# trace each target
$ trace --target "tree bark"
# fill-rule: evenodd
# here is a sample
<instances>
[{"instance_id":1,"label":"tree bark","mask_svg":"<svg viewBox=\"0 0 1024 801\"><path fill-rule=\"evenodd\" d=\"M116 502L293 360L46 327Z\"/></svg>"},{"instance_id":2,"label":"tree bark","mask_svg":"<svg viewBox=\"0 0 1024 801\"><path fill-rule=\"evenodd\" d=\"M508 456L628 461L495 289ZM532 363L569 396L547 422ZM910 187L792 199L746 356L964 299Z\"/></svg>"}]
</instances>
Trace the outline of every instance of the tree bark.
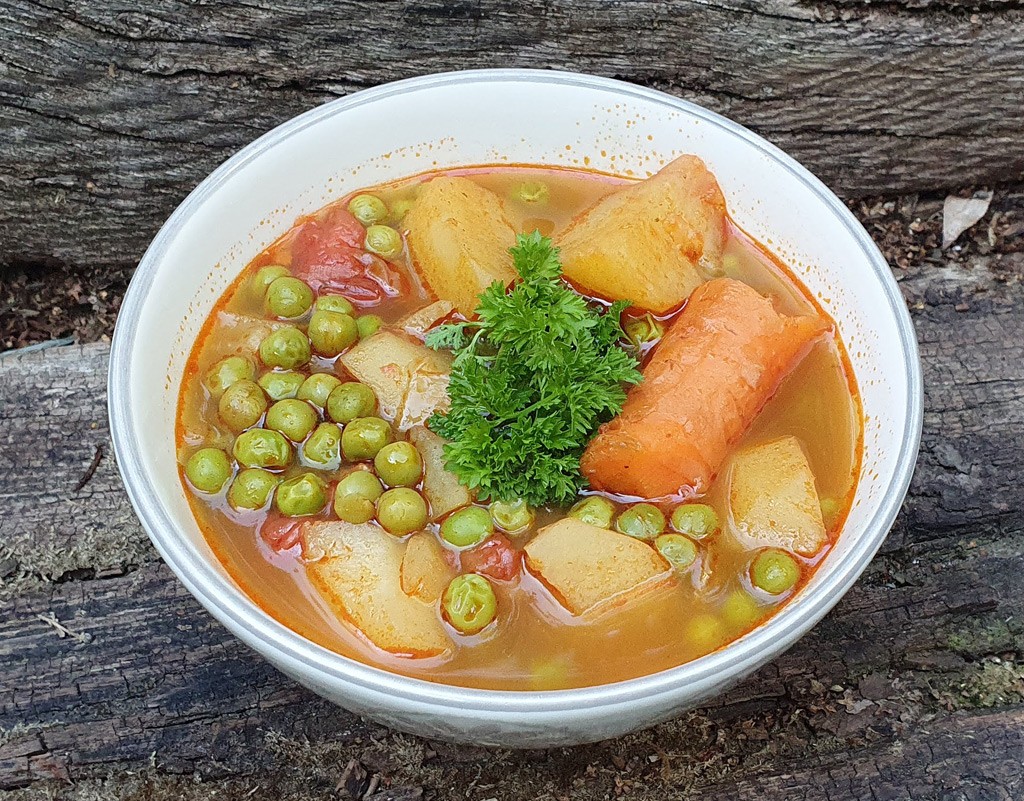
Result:
<instances>
[{"instance_id":1,"label":"tree bark","mask_svg":"<svg viewBox=\"0 0 1024 801\"><path fill-rule=\"evenodd\" d=\"M720 0L612 3L590 0L325 2L227 0L208 5L176 0L136 5L76 0L0 0L0 231L0 266L130 269L167 215L204 176L233 152L279 123L326 100L390 80L446 70L514 65L583 71L630 80L697 101L754 129L802 161L845 197L896 191L933 191L970 184L1012 184L1024 178L1024 10L1018 1L905 0L881 3Z\"/></svg>"}]
</instances>

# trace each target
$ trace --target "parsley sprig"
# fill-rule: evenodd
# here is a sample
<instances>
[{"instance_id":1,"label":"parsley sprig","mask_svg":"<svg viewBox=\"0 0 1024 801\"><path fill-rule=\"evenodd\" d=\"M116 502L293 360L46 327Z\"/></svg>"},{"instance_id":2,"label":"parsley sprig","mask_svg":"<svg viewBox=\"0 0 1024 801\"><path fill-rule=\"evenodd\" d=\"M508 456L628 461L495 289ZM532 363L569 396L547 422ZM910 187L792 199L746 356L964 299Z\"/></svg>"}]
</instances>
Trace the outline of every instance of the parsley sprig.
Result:
<instances>
[{"instance_id":1,"label":"parsley sprig","mask_svg":"<svg viewBox=\"0 0 1024 801\"><path fill-rule=\"evenodd\" d=\"M450 349L455 355L449 386L450 409L429 419L430 428L450 441L445 448L446 465L468 488L476 490L482 499L523 499L533 506L569 502L586 483L578 468L582 452L601 424L621 411L627 385L641 381L636 357L619 345L624 335L619 320L629 302L617 301L604 313L562 282L559 253L550 240L536 232L519 236L510 251L521 280L510 290L497 281L481 294L476 320L443 325L428 334L426 344L435 349Z\"/></svg>"}]
</instances>

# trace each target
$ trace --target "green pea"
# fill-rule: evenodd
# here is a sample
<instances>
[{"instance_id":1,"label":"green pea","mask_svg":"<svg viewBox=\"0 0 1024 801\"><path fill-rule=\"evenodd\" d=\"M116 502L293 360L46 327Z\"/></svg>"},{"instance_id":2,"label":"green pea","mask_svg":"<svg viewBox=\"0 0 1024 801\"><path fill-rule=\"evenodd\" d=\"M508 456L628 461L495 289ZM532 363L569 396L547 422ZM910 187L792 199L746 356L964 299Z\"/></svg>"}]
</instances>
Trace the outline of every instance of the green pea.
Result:
<instances>
[{"instance_id":1,"label":"green pea","mask_svg":"<svg viewBox=\"0 0 1024 801\"><path fill-rule=\"evenodd\" d=\"M345 428L342 435L342 452L345 459L352 462L372 460L383 447L393 440L390 425L383 419L376 417L362 417L352 420Z\"/></svg>"},{"instance_id":2,"label":"green pea","mask_svg":"<svg viewBox=\"0 0 1024 801\"><path fill-rule=\"evenodd\" d=\"M370 252L389 260L397 259L403 253L403 242L401 236L397 230L389 226L377 224L373 224L367 228L363 246Z\"/></svg>"},{"instance_id":3,"label":"green pea","mask_svg":"<svg viewBox=\"0 0 1024 801\"><path fill-rule=\"evenodd\" d=\"M370 417L376 409L376 397L372 389L366 385L356 382L345 382L334 388L327 401L326 410L331 419L336 422L346 424L359 417Z\"/></svg>"},{"instance_id":4,"label":"green pea","mask_svg":"<svg viewBox=\"0 0 1024 801\"><path fill-rule=\"evenodd\" d=\"M494 526L488 511L478 506L467 506L452 513L446 517L441 526L440 531L441 537L451 545L462 548L474 546L485 540L494 533Z\"/></svg>"},{"instance_id":5,"label":"green pea","mask_svg":"<svg viewBox=\"0 0 1024 801\"><path fill-rule=\"evenodd\" d=\"M617 518L615 526L619 532L640 539L649 541L655 539L665 528L666 522L664 514L654 504L644 503L639 503L628 508Z\"/></svg>"},{"instance_id":6,"label":"green pea","mask_svg":"<svg viewBox=\"0 0 1024 801\"><path fill-rule=\"evenodd\" d=\"M340 446L342 435L340 428L332 423L321 423L313 432L303 446L302 453L304 459L320 469L335 470L340 464Z\"/></svg>"},{"instance_id":7,"label":"green pea","mask_svg":"<svg viewBox=\"0 0 1024 801\"><path fill-rule=\"evenodd\" d=\"M688 503L676 507L673 511L671 517L671 523L674 530L691 538L700 540L714 535L719 529L719 519L714 509L707 504Z\"/></svg>"},{"instance_id":8,"label":"green pea","mask_svg":"<svg viewBox=\"0 0 1024 801\"><path fill-rule=\"evenodd\" d=\"M352 303L346 298L340 295L321 295L316 299L315 308L319 311L325 311L334 312L351 316L355 316L355 309Z\"/></svg>"},{"instance_id":9,"label":"green pea","mask_svg":"<svg viewBox=\"0 0 1024 801\"><path fill-rule=\"evenodd\" d=\"M320 355L330 358L337 356L357 341L358 337L358 329L355 321L350 315L327 311L317 311L312 314L308 327L308 335L314 351Z\"/></svg>"},{"instance_id":10,"label":"green pea","mask_svg":"<svg viewBox=\"0 0 1024 801\"><path fill-rule=\"evenodd\" d=\"M264 297L271 284L277 279L289 275L288 269L281 265L267 265L256 272L250 281L250 286L258 297Z\"/></svg>"},{"instance_id":11,"label":"green pea","mask_svg":"<svg viewBox=\"0 0 1024 801\"><path fill-rule=\"evenodd\" d=\"M320 420L316 410L306 401L295 399L286 399L274 403L267 412L265 423L265 427L279 432L293 442L303 442Z\"/></svg>"},{"instance_id":12,"label":"green pea","mask_svg":"<svg viewBox=\"0 0 1024 801\"><path fill-rule=\"evenodd\" d=\"M721 607L721 613L724 620L734 630L750 631L765 615L765 611L749 593L742 589L736 589L726 598Z\"/></svg>"},{"instance_id":13,"label":"green pea","mask_svg":"<svg viewBox=\"0 0 1024 801\"><path fill-rule=\"evenodd\" d=\"M491 503L489 509L490 517L497 528L511 535L521 534L531 528L535 521L535 512L522 498L511 501L496 500Z\"/></svg>"},{"instance_id":14,"label":"green pea","mask_svg":"<svg viewBox=\"0 0 1024 801\"><path fill-rule=\"evenodd\" d=\"M252 380L255 375L255 366L252 361L245 357L239 356L230 356L219 361L206 372L203 382L214 398L218 398L231 386L241 380Z\"/></svg>"},{"instance_id":15,"label":"green pea","mask_svg":"<svg viewBox=\"0 0 1024 801\"><path fill-rule=\"evenodd\" d=\"M519 185L514 192L514 198L521 202L529 204L542 205L547 203L550 197L550 191L548 185L540 181L530 180Z\"/></svg>"},{"instance_id":16,"label":"green pea","mask_svg":"<svg viewBox=\"0 0 1024 801\"><path fill-rule=\"evenodd\" d=\"M352 524L363 524L372 520L376 513L375 502L355 496L346 496L341 498L336 497L334 504L334 512L339 519Z\"/></svg>"},{"instance_id":17,"label":"green pea","mask_svg":"<svg viewBox=\"0 0 1024 801\"><path fill-rule=\"evenodd\" d=\"M497 600L492 586L486 578L478 574L463 574L454 578L445 591L442 598L442 607L445 618L460 633L470 635L478 633L495 619L497 611Z\"/></svg>"},{"instance_id":18,"label":"green pea","mask_svg":"<svg viewBox=\"0 0 1024 801\"><path fill-rule=\"evenodd\" d=\"M261 509L268 504L270 496L280 479L272 473L258 468L247 468L239 472L229 488L227 496L228 502L233 508L251 510Z\"/></svg>"},{"instance_id":19,"label":"green pea","mask_svg":"<svg viewBox=\"0 0 1024 801\"><path fill-rule=\"evenodd\" d=\"M381 328L383 321L379 316L371 314L360 315L356 320L358 334L360 339L364 339L374 334Z\"/></svg>"},{"instance_id":20,"label":"green pea","mask_svg":"<svg viewBox=\"0 0 1024 801\"><path fill-rule=\"evenodd\" d=\"M725 642L728 636L720 620L714 615L703 613L692 616L684 629L684 637L703 654L708 653L716 649Z\"/></svg>"},{"instance_id":21,"label":"green pea","mask_svg":"<svg viewBox=\"0 0 1024 801\"><path fill-rule=\"evenodd\" d=\"M267 407L267 401L262 389L256 382L249 380L242 380L229 387L221 397L218 403L218 412L221 418L233 432L239 432L256 424L261 418Z\"/></svg>"},{"instance_id":22,"label":"green pea","mask_svg":"<svg viewBox=\"0 0 1024 801\"><path fill-rule=\"evenodd\" d=\"M231 461L225 452L219 448L206 447L198 450L190 457L185 466L185 473L188 480L196 490L206 493L218 493L231 476L232 469Z\"/></svg>"},{"instance_id":23,"label":"green pea","mask_svg":"<svg viewBox=\"0 0 1024 801\"><path fill-rule=\"evenodd\" d=\"M657 536L655 540L655 546L661 555L677 570L684 570L690 567L695 561L697 557L697 548L694 542L683 535L670 533Z\"/></svg>"},{"instance_id":24,"label":"green pea","mask_svg":"<svg viewBox=\"0 0 1024 801\"><path fill-rule=\"evenodd\" d=\"M266 298L267 306L274 315L280 318L294 318L299 317L306 313L312 305L314 297L311 289L306 283L299 279L289 276L284 276L276 279L269 285Z\"/></svg>"},{"instance_id":25,"label":"green pea","mask_svg":"<svg viewBox=\"0 0 1024 801\"><path fill-rule=\"evenodd\" d=\"M420 494L414 489L400 487L385 491L376 501L376 517L381 526L391 534L401 536L423 529L427 522L428 516L426 503Z\"/></svg>"},{"instance_id":26,"label":"green pea","mask_svg":"<svg viewBox=\"0 0 1024 801\"><path fill-rule=\"evenodd\" d=\"M372 473L366 470L355 470L342 478L336 486L334 501L334 511L339 519L355 524L366 523L376 515L375 501L385 492L378 478Z\"/></svg>"},{"instance_id":27,"label":"green pea","mask_svg":"<svg viewBox=\"0 0 1024 801\"><path fill-rule=\"evenodd\" d=\"M374 458L374 465L377 473L382 481L389 487L411 487L416 485L422 477L423 465L419 452L410 442L400 441L385 445L377 453Z\"/></svg>"},{"instance_id":28,"label":"green pea","mask_svg":"<svg viewBox=\"0 0 1024 801\"><path fill-rule=\"evenodd\" d=\"M840 513L840 504L835 498L829 497L821 498L820 505L823 521L827 528L831 528L835 523Z\"/></svg>"},{"instance_id":29,"label":"green pea","mask_svg":"<svg viewBox=\"0 0 1024 801\"><path fill-rule=\"evenodd\" d=\"M258 383L271 400L278 401L295 397L305 378L303 374L293 371L281 371L273 370L260 376Z\"/></svg>"},{"instance_id":30,"label":"green pea","mask_svg":"<svg viewBox=\"0 0 1024 801\"><path fill-rule=\"evenodd\" d=\"M616 507L612 502L602 496L588 496L579 501L569 510L568 515L588 524L602 528L611 529Z\"/></svg>"},{"instance_id":31,"label":"green pea","mask_svg":"<svg viewBox=\"0 0 1024 801\"><path fill-rule=\"evenodd\" d=\"M286 467L290 463L292 456L292 449L287 439L278 432L265 429L258 428L248 430L239 435L234 444L233 451L236 460L245 467L253 467L277 469Z\"/></svg>"},{"instance_id":32,"label":"green pea","mask_svg":"<svg viewBox=\"0 0 1024 801\"><path fill-rule=\"evenodd\" d=\"M327 488L323 480L314 473L308 472L281 483L275 495L275 505L282 514L292 517L307 516L316 514L322 510L327 502Z\"/></svg>"},{"instance_id":33,"label":"green pea","mask_svg":"<svg viewBox=\"0 0 1024 801\"><path fill-rule=\"evenodd\" d=\"M624 332L628 340L634 347L639 348L660 340L664 334L664 328L661 323L648 313L641 317L628 319L624 327Z\"/></svg>"},{"instance_id":34,"label":"green pea","mask_svg":"<svg viewBox=\"0 0 1024 801\"><path fill-rule=\"evenodd\" d=\"M388 217L388 208L380 198L370 194L359 194L352 198L348 205L348 211L366 227L382 221Z\"/></svg>"},{"instance_id":35,"label":"green pea","mask_svg":"<svg viewBox=\"0 0 1024 801\"><path fill-rule=\"evenodd\" d=\"M394 222L400 222L411 209L413 205L413 200L406 198L402 198L392 203L391 210L391 220Z\"/></svg>"},{"instance_id":36,"label":"green pea","mask_svg":"<svg viewBox=\"0 0 1024 801\"><path fill-rule=\"evenodd\" d=\"M337 377L328 373L312 373L303 383L297 393L296 398L307 401L320 409L324 409L328 399L333 390L342 383Z\"/></svg>"},{"instance_id":37,"label":"green pea","mask_svg":"<svg viewBox=\"0 0 1024 801\"><path fill-rule=\"evenodd\" d=\"M259 354L262 361L269 367L281 368L289 370L302 366L309 361L311 353L308 339L303 332L293 326L285 326L275 330L262 340L259 346Z\"/></svg>"},{"instance_id":38,"label":"green pea","mask_svg":"<svg viewBox=\"0 0 1024 801\"><path fill-rule=\"evenodd\" d=\"M560 655L548 658L541 658L533 662L530 666L529 685L530 689L542 691L568 688L574 672L572 664L569 658Z\"/></svg>"},{"instance_id":39,"label":"green pea","mask_svg":"<svg viewBox=\"0 0 1024 801\"><path fill-rule=\"evenodd\" d=\"M799 564L792 556L782 550L768 549L760 552L752 563L750 573L751 580L754 586L772 595L778 595L786 592L793 588L799 579L801 572Z\"/></svg>"}]
</instances>

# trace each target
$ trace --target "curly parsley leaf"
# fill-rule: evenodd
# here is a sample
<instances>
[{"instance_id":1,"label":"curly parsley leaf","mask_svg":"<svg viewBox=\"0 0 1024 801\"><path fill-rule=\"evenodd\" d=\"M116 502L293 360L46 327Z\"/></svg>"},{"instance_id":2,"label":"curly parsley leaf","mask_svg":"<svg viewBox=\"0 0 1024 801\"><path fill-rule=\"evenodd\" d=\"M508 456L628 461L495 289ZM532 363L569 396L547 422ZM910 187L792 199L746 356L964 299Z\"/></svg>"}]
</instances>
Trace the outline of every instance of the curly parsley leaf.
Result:
<instances>
[{"instance_id":1,"label":"curly parsley leaf","mask_svg":"<svg viewBox=\"0 0 1024 801\"><path fill-rule=\"evenodd\" d=\"M586 483L579 469L580 456L599 426L621 411L627 386L641 381L635 356L620 346L623 334L619 318L629 302L617 301L604 313L563 283L558 249L537 232L519 236L510 251L521 280L510 291L496 281L481 294L475 321L442 325L427 336L427 345L435 349L450 349L455 355L449 387L450 409L431 418L429 427L450 441L445 448L446 464L466 486L477 491L482 498L524 499L533 506L569 502Z\"/></svg>"},{"instance_id":2,"label":"curly parsley leaf","mask_svg":"<svg viewBox=\"0 0 1024 801\"><path fill-rule=\"evenodd\" d=\"M435 350L445 349L455 351L465 347L468 341L465 329L471 323L460 322L445 324L428 332L425 338L425 344Z\"/></svg>"}]
</instances>

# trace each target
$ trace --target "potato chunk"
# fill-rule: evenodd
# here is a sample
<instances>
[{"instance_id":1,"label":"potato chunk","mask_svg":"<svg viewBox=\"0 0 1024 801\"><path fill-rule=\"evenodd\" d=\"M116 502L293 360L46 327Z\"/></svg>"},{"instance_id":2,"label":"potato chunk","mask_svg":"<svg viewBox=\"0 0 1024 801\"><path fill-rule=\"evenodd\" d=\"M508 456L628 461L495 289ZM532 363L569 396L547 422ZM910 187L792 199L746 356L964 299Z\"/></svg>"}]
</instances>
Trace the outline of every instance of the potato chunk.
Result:
<instances>
[{"instance_id":1,"label":"potato chunk","mask_svg":"<svg viewBox=\"0 0 1024 801\"><path fill-rule=\"evenodd\" d=\"M655 549L640 540L570 518L565 518L542 529L525 548L528 567L546 584L565 607L575 616L597 611L622 603L669 580L671 575L668 564Z\"/></svg>"},{"instance_id":2,"label":"potato chunk","mask_svg":"<svg viewBox=\"0 0 1024 801\"><path fill-rule=\"evenodd\" d=\"M454 306L449 300L439 300L405 316L395 326L418 339L423 340L427 332L439 324L454 311Z\"/></svg>"},{"instance_id":3,"label":"potato chunk","mask_svg":"<svg viewBox=\"0 0 1024 801\"><path fill-rule=\"evenodd\" d=\"M510 284L517 276L508 249L515 244L516 231L508 219L501 198L464 177L438 177L422 185L412 208L406 216L407 242L417 272L438 298L450 301L466 316L473 315L478 304L478 295L494 281Z\"/></svg>"},{"instance_id":4,"label":"potato chunk","mask_svg":"<svg viewBox=\"0 0 1024 801\"><path fill-rule=\"evenodd\" d=\"M446 368L443 372L437 371L436 365L421 363L412 370L409 376L404 401L395 417L396 425L402 432L418 425L424 425L435 412L447 411L450 405L448 389L450 375Z\"/></svg>"},{"instance_id":5,"label":"potato chunk","mask_svg":"<svg viewBox=\"0 0 1024 801\"><path fill-rule=\"evenodd\" d=\"M736 528L740 536L755 547L778 547L807 557L819 551L826 539L819 498L816 490L814 477L802 448L796 438L788 436L743 450L734 458L730 487L730 503Z\"/></svg>"},{"instance_id":6,"label":"potato chunk","mask_svg":"<svg viewBox=\"0 0 1024 801\"><path fill-rule=\"evenodd\" d=\"M401 571L407 546L374 524L357 524L338 522L313 522L305 524L302 531L304 553L311 561L307 565L307 572L312 583L325 599L375 645L388 652L415 657L437 656L449 649L450 641L433 606L405 593L402 588Z\"/></svg>"},{"instance_id":7,"label":"potato chunk","mask_svg":"<svg viewBox=\"0 0 1024 801\"><path fill-rule=\"evenodd\" d=\"M405 593L427 603L433 603L437 601L455 575L455 571L445 558L443 548L434 535L429 532L423 532L410 537L401 566L401 586Z\"/></svg>"},{"instance_id":8,"label":"potato chunk","mask_svg":"<svg viewBox=\"0 0 1024 801\"><path fill-rule=\"evenodd\" d=\"M470 504L473 500L469 490L461 484L455 475L446 469L444 462L443 451L445 440L423 426L417 426L409 429L409 439L420 452L424 467L423 492L429 502L431 518L437 520L454 510Z\"/></svg>"},{"instance_id":9,"label":"potato chunk","mask_svg":"<svg viewBox=\"0 0 1024 801\"><path fill-rule=\"evenodd\" d=\"M446 353L434 351L403 335L384 329L361 341L340 357L341 363L353 376L373 389L377 397L381 412L384 416L398 420L398 415L405 403L410 384L415 374L427 376L444 375L444 393L436 391L436 383L430 394L430 401L436 405L428 411L420 400L417 414L425 419L447 403L447 377L451 363L451 356Z\"/></svg>"},{"instance_id":10,"label":"potato chunk","mask_svg":"<svg viewBox=\"0 0 1024 801\"><path fill-rule=\"evenodd\" d=\"M725 202L717 181L696 156L681 156L649 179L626 187L605 197L578 216L558 238L566 278L608 299L628 299L640 307L661 313L678 306L696 287L719 269L725 235Z\"/></svg>"},{"instance_id":11,"label":"potato chunk","mask_svg":"<svg viewBox=\"0 0 1024 801\"><path fill-rule=\"evenodd\" d=\"M207 341L215 344L218 352L224 355L241 355L253 357L256 353L262 340L276 330L287 325L287 323L224 311L219 311L216 317L216 325Z\"/></svg>"}]
</instances>

